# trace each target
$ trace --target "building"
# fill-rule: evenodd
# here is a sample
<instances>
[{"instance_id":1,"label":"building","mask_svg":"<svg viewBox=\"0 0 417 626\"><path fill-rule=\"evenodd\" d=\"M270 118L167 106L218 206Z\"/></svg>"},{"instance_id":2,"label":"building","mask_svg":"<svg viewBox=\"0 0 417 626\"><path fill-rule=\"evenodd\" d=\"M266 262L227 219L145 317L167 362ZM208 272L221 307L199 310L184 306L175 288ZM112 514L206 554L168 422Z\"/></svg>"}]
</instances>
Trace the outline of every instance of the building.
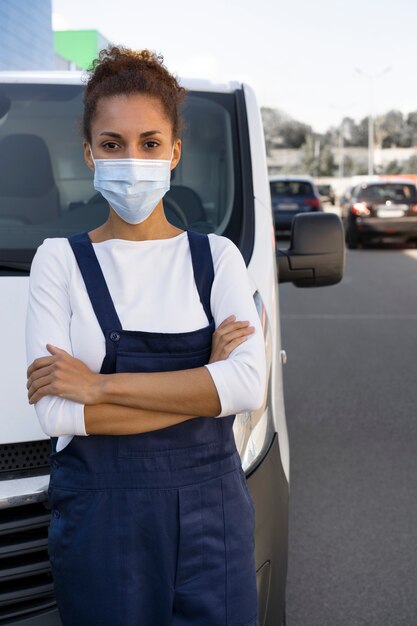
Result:
<instances>
[{"instance_id":1,"label":"building","mask_svg":"<svg viewBox=\"0 0 417 626\"><path fill-rule=\"evenodd\" d=\"M54 31L54 44L56 53L68 62L73 64L77 67L83 69L88 69L91 63L98 55L99 51L110 43L107 39L96 30L68 30L64 31Z\"/></svg>"},{"instance_id":2,"label":"building","mask_svg":"<svg viewBox=\"0 0 417 626\"><path fill-rule=\"evenodd\" d=\"M1 43L0 70L24 71L29 70L66 70L87 69L100 50L108 45L109 41L96 30L52 31L52 0L0 0L0 39Z\"/></svg>"},{"instance_id":3,"label":"building","mask_svg":"<svg viewBox=\"0 0 417 626\"><path fill-rule=\"evenodd\" d=\"M0 39L1 43L0 70L46 70L55 69L55 56L52 26L52 11L51 0L0 0Z\"/></svg>"}]
</instances>

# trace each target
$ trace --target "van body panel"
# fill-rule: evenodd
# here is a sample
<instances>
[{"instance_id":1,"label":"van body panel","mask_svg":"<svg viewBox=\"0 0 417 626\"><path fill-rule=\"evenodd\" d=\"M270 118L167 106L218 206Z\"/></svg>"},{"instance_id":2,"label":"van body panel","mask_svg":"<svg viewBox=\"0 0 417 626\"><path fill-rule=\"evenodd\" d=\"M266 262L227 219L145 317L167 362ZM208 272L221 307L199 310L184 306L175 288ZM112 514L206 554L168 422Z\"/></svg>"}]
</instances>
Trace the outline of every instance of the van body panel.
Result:
<instances>
[{"instance_id":1,"label":"van body panel","mask_svg":"<svg viewBox=\"0 0 417 626\"><path fill-rule=\"evenodd\" d=\"M255 558L259 603L259 624L263 626L281 626L285 611L285 594L281 592L285 587L287 572L288 544L288 508L289 492L287 480L282 467L277 436L275 436L270 447L261 463L248 478L248 485L254 502L256 513L256 529ZM273 484L275 489L270 489Z\"/></svg>"},{"instance_id":2,"label":"van body panel","mask_svg":"<svg viewBox=\"0 0 417 626\"><path fill-rule=\"evenodd\" d=\"M253 177L253 185L255 198L271 211L271 201L266 157L265 142L262 120L259 107L257 103L255 94L253 90L250 86L243 84L243 90L245 97L246 106L249 123L249 136L251 148Z\"/></svg>"}]
</instances>

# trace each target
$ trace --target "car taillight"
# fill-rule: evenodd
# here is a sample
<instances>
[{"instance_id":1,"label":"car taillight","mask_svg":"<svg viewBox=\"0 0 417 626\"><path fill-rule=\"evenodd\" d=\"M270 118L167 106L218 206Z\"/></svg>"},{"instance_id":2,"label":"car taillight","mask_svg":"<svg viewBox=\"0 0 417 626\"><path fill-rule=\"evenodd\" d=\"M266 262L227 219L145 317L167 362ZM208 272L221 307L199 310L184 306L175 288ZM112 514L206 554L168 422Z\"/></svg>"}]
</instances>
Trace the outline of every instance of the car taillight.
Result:
<instances>
[{"instance_id":1,"label":"car taillight","mask_svg":"<svg viewBox=\"0 0 417 626\"><path fill-rule=\"evenodd\" d=\"M411 206L411 208L412 212L417 213L417 204L415 204Z\"/></svg>"},{"instance_id":2,"label":"car taillight","mask_svg":"<svg viewBox=\"0 0 417 626\"><path fill-rule=\"evenodd\" d=\"M351 209L354 214L363 216L364 215L369 215L370 211L366 203L364 202L358 202L353 205Z\"/></svg>"},{"instance_id":3,"label":"car taillight","mask_svg":"<svg viewBox=\"0 0 417 626\"><path fill-rule=\"evenodd\" d=\"M308 198L304 200L304 204L305 204L312 207L319 208L320 206L320 200L315 198Z\"/></svg>"}]
</instances>

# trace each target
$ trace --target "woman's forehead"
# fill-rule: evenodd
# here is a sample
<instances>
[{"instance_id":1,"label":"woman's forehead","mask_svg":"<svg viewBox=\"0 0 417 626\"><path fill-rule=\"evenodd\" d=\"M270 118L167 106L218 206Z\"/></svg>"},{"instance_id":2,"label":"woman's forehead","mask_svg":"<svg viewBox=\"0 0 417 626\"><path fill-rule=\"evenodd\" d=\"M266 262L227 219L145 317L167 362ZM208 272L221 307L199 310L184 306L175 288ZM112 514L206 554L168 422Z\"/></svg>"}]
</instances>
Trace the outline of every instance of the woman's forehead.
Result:
<instances>
[{"instance_id":1,"label":"woman's forehead","mask_svg":"<svg viewBox=\"0 0 417 626\"><path fill-rule=\"evenodd\" d=\"M171 123L159 98L143 94L134 94L126 95L121 95L101 97L97 104L96 112L92 121L92 126L95 131L103 125L110 125L125 128L137 127L138 131L142 132L145 126L151 125L153 129L163 132L171 132Z\"/></svg>"}]
</instances>

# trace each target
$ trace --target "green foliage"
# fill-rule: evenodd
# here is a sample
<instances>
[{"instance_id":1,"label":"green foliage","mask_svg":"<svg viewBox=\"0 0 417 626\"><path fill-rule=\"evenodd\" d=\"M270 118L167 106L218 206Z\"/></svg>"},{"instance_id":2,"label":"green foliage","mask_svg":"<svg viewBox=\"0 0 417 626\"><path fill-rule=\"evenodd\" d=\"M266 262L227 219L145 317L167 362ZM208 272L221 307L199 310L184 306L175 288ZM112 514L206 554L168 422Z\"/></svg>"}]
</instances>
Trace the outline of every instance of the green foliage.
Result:
<instances>
[{"instance_id":1,"label":"green foliage","mask_svg":"<svg viewBox=\"0 0 417 626\"><path fill-rule=\"evenodd\" d=\"M402 172L402 167L398 162L397 160L391 160L385 168L384 174L392 175L401 174Z\"/></svg>"},{"instance_id":2,"label":"green foliage","mask_svg":"<svg viewBox=\"0 0 417 626\"><path fill-rule=\"evenodd\" d=\"M281 165L282 173L307 173L313 176L333 176L338 168L332 153L337 153L342 131L344 146L366 148L368 144L368 130L369 118L365 117L357 122L352 118L346 116L338 127L331 127L323 134L314 133L310 126L292 118L282 111L263 107L261 111L264 128L266 148L269 155L273 149L299 149L300 159L298 164ZM400 110L390 110L386 114L377 116L374 120L374 132L375 146L383 148L395 147L408 148L417 145L417 110L404 115ZM407 173L417 173L417 157L412 157L404 163L393 160L384 168L378 173L392 174ZM346 155L343 169L345 176L367 174L367 164L354 160Z\"/></svg>"},{"instance_id":3,"label":"green foliage","mask_svg":"<svg viewBox=\"0 0 417 626\"><path fill-rule=\"evenodd\" d=\"M346 176L352 176L356 174L355 169L355 163L351 157L349 156L345 156L344 161L344 168L343 168L345 177Z\"/></svg>"},{"instance_id":4,"label":"green foliage","mask_svg":"<svg viewBox=\"0 0 417 626\"><path fill-rule=\"evenodd\" d=\"M391 161L386 167L383 173L395 175L396 174L417 174L417 156L413 155L406 162L400 163L396 160Z\"/></svg>"},{"instance_id":5,"label":"green foliage","mask_svg":"<svg viewBox=\"0 0 417 626\"><path fill-rule=\"evenodd\" d=\"M403 173L408 174L416 174L417 176L417 156L415 155L411 157L404 163L403 168Z\"/></svg>"},{"instance_id":6,"label":"green foliage","mask_svg":"<svg viewBox=\"0 0 417 626\"><path fill-rule=\"evenodd\" d=\"M262 107L261 112L264 129L266 148L268 154L272 148L293 148L297 149L301 147L306 140L307 134L312 132L311 127L292 118L280 110Z\"/></svg>"},{"instance_id":7,"label":"green foliage","mask_svg":"<svg viewBox=\"0 0 417 626\"><path fill-rule=\"evenodd\" d=\"M322 144L319 137L310 134L301 148L300 170L315 177L320 176L331 176L335 173L336 167L335 161L332 153L331 148L328 144Z\"/></svg>"}]
</instances>

